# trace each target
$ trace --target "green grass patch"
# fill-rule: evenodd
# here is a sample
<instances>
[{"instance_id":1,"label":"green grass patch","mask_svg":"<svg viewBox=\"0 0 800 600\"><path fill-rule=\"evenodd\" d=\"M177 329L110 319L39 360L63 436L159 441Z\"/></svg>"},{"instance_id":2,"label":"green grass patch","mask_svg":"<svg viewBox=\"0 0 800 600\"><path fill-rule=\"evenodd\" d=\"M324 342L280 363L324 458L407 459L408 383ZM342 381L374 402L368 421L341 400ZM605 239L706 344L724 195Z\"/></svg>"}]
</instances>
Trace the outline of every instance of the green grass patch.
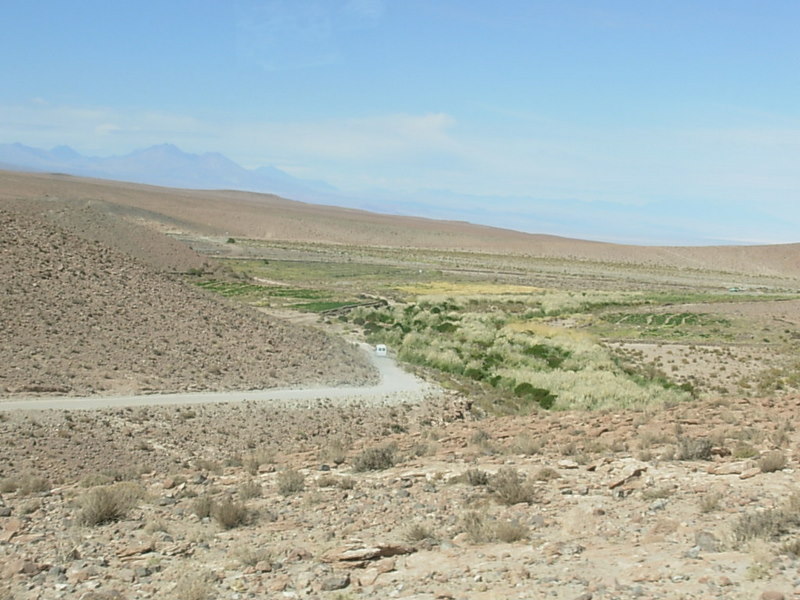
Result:
<instances>
[{"instance_id":1,"label":"green grass patch","mask_svg":"<svg viewBox=\"0 0 800 600\"><path fill-rule=\"evenodd\" d=\"M354 301L320 301L316 302L312 302L299 304L293 304L287 307L289 308L305 312L314 312L319 313L352 305Z\"/></svg>"}]
</instances>

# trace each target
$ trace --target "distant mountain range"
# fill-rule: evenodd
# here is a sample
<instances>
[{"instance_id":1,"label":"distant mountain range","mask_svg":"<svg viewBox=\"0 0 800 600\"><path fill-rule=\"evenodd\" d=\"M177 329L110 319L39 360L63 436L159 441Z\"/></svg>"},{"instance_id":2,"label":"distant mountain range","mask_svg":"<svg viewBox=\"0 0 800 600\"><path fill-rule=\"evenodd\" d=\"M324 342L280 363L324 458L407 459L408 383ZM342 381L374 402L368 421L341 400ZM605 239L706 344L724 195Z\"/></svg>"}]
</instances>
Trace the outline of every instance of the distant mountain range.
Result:
<instances>
[{"instance_id":1,"label":"distant mountain range","mask_svg":"<svg viewBox=\"0 0 800 600\"><path fill-rule=\"evenodd\" d=\"M718 202L696 203L692 198L650 201L640 206L610 201L585 201L575 198L539 198L535 196L488 196L460 193L439 189L421 189L411 192L375 188L359 192L343 192L325 182L296 178L270 165L248 170L219 153L190 154L171 144L162 144L135 151L123 156L87 157L64 145L47 150L12 143L0 145L0 169L66 174L178 188L249 191L272 194L308 203L362 209L378 213L464 221L533 233L544 233L574 238L649 245L694 245L765 242L771 237L790 242L797 239L796 217L778 221L755 204L735 208ZM763 240L730 238L740 230L763 236Z\"/></svg>"},{"instance_id":2,"label":"distant mountain range","mask_svg":"<svg viewBox=\"0 0 800 600\"><path fill-rule=\"evenodd\" d=\"M36 148L17 143L0 144L0 167L15 170L41 172L59 172L81 176L125 181L170 187L197 189L231 189L274 194L300 200L324 202L326 195L335 194L338 190L324 182L298 179L274 167L267 166L256 169L245 169L220 153L190 154L171 144L162 144L139 150L123 156L101 157L88 157L80 154L68 146L58 146L48 150Z\"/></svg>"}]
</instances>

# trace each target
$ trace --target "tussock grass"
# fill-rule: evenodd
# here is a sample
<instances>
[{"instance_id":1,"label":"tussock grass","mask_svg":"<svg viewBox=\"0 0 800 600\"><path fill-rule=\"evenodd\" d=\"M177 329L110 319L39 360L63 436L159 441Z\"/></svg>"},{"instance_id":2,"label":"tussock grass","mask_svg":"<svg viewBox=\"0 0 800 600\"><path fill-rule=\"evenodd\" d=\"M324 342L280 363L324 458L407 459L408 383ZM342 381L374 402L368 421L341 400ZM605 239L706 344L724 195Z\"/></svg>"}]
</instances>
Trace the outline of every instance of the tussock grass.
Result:
<instances>
[{"instance_id":1,"label":"tussock grass","mask_svg":"<svg viewBox=\"0 0 800 600\"><path fill-rule=\"evenodd\" d=\"M758 462L759 469L764 473L769 473L781 470L786 466L786 458L782 451L775 450L766 453L762 456L760 458Z\"/></svg>"},{"instance_id":2,"label":"tussock grass","mask_svg":"<svg viewBox=\"0 0 800 600\"><path fill-rule=\"evenodd\" d=\"M250 512L244 504L228 498L219 503L212 505L211 514L216 522L224 529L232 529L247 524L253 515Z\"/></svg>"},{"instance_id":3,"label":"tussock grass","mask_svg":"<svg viewBox=\"0 0 800 600\"><path fill-rule=\"evenodd\" d=\"M305 475L294 469L287 469L280 472L277 477L277 486L280 494L286 496L297 494L301 492L305 489Z\"/></svg>"},{"instance_id":4,"label":"tussock grass","mask_svg":"<svg viewBox=\"0 0 800 600\"><path fill-rule=\"evenodd\" d=\"M80 511L77 518L79 523L88 526L95 526L120 520L126 517L128 513L145 495L144 488L138 484L130 482L122 482L111 485L94 487L85 492L79 499Z\"/></svg>"},{"instance_id":5,"label":"tussock grass","mask_svg":"<svg viewBox=\"0 0 800 600\"><path fill-rule=\"evenodd\" d=\"M517 470L510 467L504 467L491 477L488 486L492 496L501 503L509 506L521 503L532 503L534 500L534 489Z\"/></svg>"},{"instance_id":6,"label":"tussock grass","mask_svg":"<svg viewBox=\"0 0 800 600\"><path fill-rule=\"evenodd\" d=\"M398 459L396 445L390 444L383 446L369 448L361 452L353 461L353 470L356 472L361 472L383 470L393 467Z\"/></svg>"}]
</instances>

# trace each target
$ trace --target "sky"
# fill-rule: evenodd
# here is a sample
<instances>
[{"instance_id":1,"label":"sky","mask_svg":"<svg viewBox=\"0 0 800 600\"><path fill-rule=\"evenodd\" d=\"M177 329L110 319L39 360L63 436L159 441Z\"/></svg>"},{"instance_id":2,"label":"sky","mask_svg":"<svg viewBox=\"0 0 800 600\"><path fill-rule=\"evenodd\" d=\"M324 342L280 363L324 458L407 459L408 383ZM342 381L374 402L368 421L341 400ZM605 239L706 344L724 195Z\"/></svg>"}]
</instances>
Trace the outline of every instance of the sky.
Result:
<instances>
[{"instance_id":1,"label":"sky","mask_svg":"<svg viewBox=\"0 0 800 600\"><path fill-rule=\"evenodd\" d=\"M368 198L385 211L416 206L420 215L459 218L534 232L634 243L800 243L800 3L795 0L256 0L77 0L4 0L0 52L0 143L18 142L46 149L64 143L89 156L119 155L155 144L171 143L190 153L220 152L249 169L269 164L301 178L327 181L346 193Z\"/></svg>"}]
</instances>

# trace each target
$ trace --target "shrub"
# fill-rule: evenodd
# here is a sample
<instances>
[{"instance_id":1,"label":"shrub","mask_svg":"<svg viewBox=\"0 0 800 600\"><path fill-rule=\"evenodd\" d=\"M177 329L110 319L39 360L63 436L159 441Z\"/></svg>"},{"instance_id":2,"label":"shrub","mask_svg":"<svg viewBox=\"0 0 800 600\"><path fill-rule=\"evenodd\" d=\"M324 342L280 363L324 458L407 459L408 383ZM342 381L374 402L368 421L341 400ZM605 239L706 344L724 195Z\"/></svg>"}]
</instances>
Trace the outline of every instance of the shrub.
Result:
<instances>
[{"instance_id":1,"label":"shrub","mask_svg":"<svg viewBox=\"0 0 800 600\"><path fill-rule=\"evenodd\" d=\"M537 481L547 481L561 478L561 475L554 469L550 467L542 467L535 473L533 478Z\"/></svg>"},{"instance_id":2,"label":"shrub","mask_svg":"<svg viewBox=\"0 0 800 600\"><path fill-rule=\"evenodd\" d=\"M322 475L317 478L316 483L317 487L323 488L330 487L337 487L339 483L339 479L337 476L327 473Z\"/></svg>"},{"instance_id":3,"label":"shrub","mask_svg":"<svg viewBox=\"0 0 800 600\"><path fill-rule=\"evenodd\" d=\"M78 522L84 525L94 526L116 521L124 518L130 510L144 495L144 490L138 484L124 483L119 483L114 485L94 487L87 491L79 500L81 510L78 516Z\"/></svg>"},{"instance_id":4,"label":"shrub","mask_svg":"<svg viewBox=\"0 0 800 600\"><path fill-rule=\"evenodd\" d=\"M783 469L786 465L786 459L784 454L781 451L775 450L766 453L759 459L758 464L760 470L765 473L774 472Z\"/></svg>"},{"instance_id":5,"label":"shrub","mask_svg":"<svg viewBox=\"0 0 800 600\"><path fill-rule=\"evenodd\" d=\"M220 503L213 506L212 511L212 516L219 525L225 529L231 529L246 524L250 515L248 510L244 504L236 502L229 498Z\"/></svg>"},{"instance_id":6,"label":"shrub","mask_svg":"<svg viewBox=\"0 0 800 600\"><path fill-rule=\"evenodd\" d=\"M261 465L274 462L275 457L273 452L270 450L262 449L244 458L242 462L245 469L250 475L254 475L258 474Z\"/></svg>"},{"instance_id":7,"label":"shrub","mask_svg":"<svg viewBox=\"0 0 800 600\"><path fill-rule=\"evenodd\" d=\"M758 453L752 446L742 441L740 441L735 447L733 451L733 456L738 459L744 459L751 458L755 457Z\"/></svg>"},{"instance_id":8,"label":"shrub","mask_svg":"<svg viewBox=\"0 0 800 600\"><path fill-rule=\"evenodd\" d=\"M722 498L722 494L718 492L711 492L700 497L699 502L699 508L702 513L707 513L715 511L720 508L720 501Z\"/></svg>"},{"instance_id":9,"label":"shrub","mask_svg":"<svg viewBox=\"0 0 800 600\"><path fill-rule=\"evenodd\" d=\"M707 438L679 438L676 458L679 460L710 460L712 456L711 450L713 446L711 440Z\"/></svg>"},{"instance_id":10,"label":"shrub","mask_svg":"<svg viewBox=\"0 0 800 600\"><path fill-rule=\"evenodd\" d=\"M210 517L214 507L214 502L210 495L204 495L196 498L192 504L192 511L197 517L201 519Z\"/></svg>"},{"instance_id":11,"label":"shrub","mask_svg":"<svg viewBox=\"0 0 800 600\"><path fill-rule=\"evenodd\" d=\"M747 513L741 516L733 526L732 531L734 541L740 543L749 541L753 539L773 539L784 533L788 533L794 527L798 525L798 516L789 514L786 510L771 509L761 512Z\"/></svg>"},{"instance_id":12,"label":"shrub","mask_svg":"<svg viewBox=\"0 0 800 600\"><path fill-rule=\"evenodd\" d=\"M48 480L42 477L28 473L16 479L7 478L0 482L0 492L11 492L16 491L21 495L26 496L36 493L47 492L50 488L50 484Z\"/></svg>"},{"instance_id":13,"label":"shrub","mask_svg":"<svg viewBox=\"0 0 800 600\"><path fill-rule=\"evenodd\" d=\"M489 474L485 471L475 468L470 468L464 474L464 478L469 485L474 486L486 486L489 484L490 478Z\"/></svg>"},{"instance_id":14,"label":"shrub","mask_svg":"<svg viewBox=\"0 0 800 600\"><path fill-rule=\"evenodd\" d=\"M434 540L435 536L430 527L420 523L414 523L407 527L403 534L403 539L410 543L418 543L427 540Z\"/></svg>"},{"instance_id":15,"label":"shrub","mask_svg":"<svg viewBox=\"0 0 800 600\"><path fill-rule=\"evenodd\" d=\"M517 470L510 467L506 467L501 469L490 479L489 488L494 497L501 503L509 506L520 503L532 503L534 494L533 488L525 481L524 477Z\"/></svg>"},{"instance_id":16,"label":"shrub","mask_svg":"<svg viewBox=\"0 0 800 600\"><path fill-rule=\"evenodd\" d=\"M395 445L388 445L384 446L369 448L360 453L353 461L353 470L357 472L384 470L390 468L396 464L397 460L397 451Z\"/></svg>"},{"instance_id":17,"label":"shrub","mask_svg":"<svg viewBox=\"0 0 800 600\"><path fill-rule=\"evenodd\" d=\"M235 548L232 552L234 558L242 565L248 567L253 567L261 562L272 562L273 556L271 552L264 548L255 546L251 544L244 544Z\"/></svg>"},{"instance_id":18,"label":"shrub","mask_svg":"<svg viewBox=\"0 0 800 600\"><path fill-rule=\"evenodd\" d=\"M278 490L281 495L288 496L302 492L305 488L305 476L297 470L290 469L279 472L277 479Z\"/></svg>"},{"instance_id":19,"label":"shrub","mask_svg":"<svg viewBox=\"0 0 800 600\"><path fill-rule=\"evenodd\" d=\"M320 459L325 462L331 462L336 465L340 465L346 461L349 448L346 442L342 439L337 438L330 441L325 448L320 451Z\"/></svg>"},{"instance_id":20,"label":"shrub","mask_svg":"<svg viewBox=\"0 0 800 600\"><path fill-rule=\"evenodd\" d=\"M244 500L261 497L262 493L262 486L258 481L250 480L240 485L238 489L238 494L241 499Z\"/></svg>"},{"instance_id":21,"label":"shrub","mask_svg":"<svg viewBox=\"0 0 800 600\"><path fill-rule=\"evenodd\" d=\"M477 544L492 541L494 533L491 527L487 522L483 514L476 511L470 511L462 518L461 525L461 529L467 536L470 542Z\"/></svg>"},{"instance_id":22,"label":"shrub","mask_svg":"<svg viewBox=\"0 0 800 600\"><path fill-rule=\"evenodd\" d=\"M512 451L516 453L528 456L539 454L543 448L544 440L533 436L532 435L523 433L518 435L514 440L512 447Z\"/></svg>"},{"instance_id":23,"label":"shrub","mask_svg":"<svg viewBox=\"0 0 800 600\"><path fill-rule=\"evenodd\" d=\"M12 493L16 491L19 487L19 483L16 479L10 478L3 478L0 482L0 493Z\"/></svg>"},{"instance_id":24,"label":"shrub","mask_svg":"<svg viewBox=\"0 0 800 600\"><path fill-rule=\"evenodd\" d=\"M506 543L512 543L529 537L529 530L527 526L514 520L515 521L499 521L494 528L494 535L499 540Z\"/></svg>"},{"instance_id":25,"label":"shrub","mask_svg":"<svg viewBox=\"0 0 800 600\"><path fill-rule=\"evenodd\" d=\"M173 597L177 600L211 600L214 596L214 588L209 575L204 573L199 574L193 573L188 573L180 578L173 591Z\"/></svg>"}]
</instances>

